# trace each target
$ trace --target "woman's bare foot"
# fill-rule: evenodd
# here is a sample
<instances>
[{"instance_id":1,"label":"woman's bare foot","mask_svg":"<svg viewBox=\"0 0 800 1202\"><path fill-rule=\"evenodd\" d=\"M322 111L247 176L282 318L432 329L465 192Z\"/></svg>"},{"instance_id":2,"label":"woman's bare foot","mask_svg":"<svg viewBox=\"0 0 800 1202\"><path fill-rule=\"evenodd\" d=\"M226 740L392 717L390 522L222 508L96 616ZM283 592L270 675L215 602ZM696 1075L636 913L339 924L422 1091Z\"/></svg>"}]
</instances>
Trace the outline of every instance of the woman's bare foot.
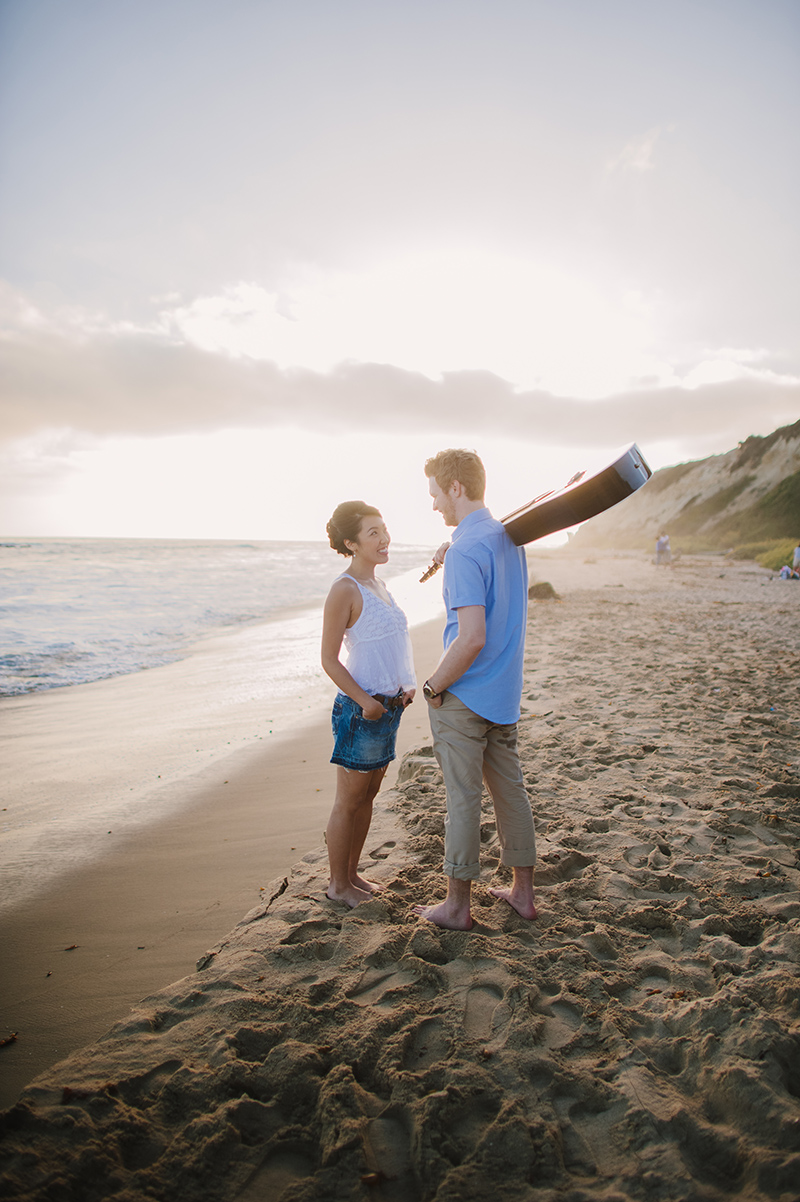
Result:
<instances>
[{"instance_id":1,"label":"woman's bare foot","mask_svg":"<svg viewBox=\"0 0 800 1202\"><path fill-rule=\"evenodd\" d=\"M372 893L362 889L353 886L340 890L334 890L330 884L325 894L329 900L346 904L350 908L355 908L364 902L372 900Z\"/></svg>"},{"instance_id":2,"label":"woman's bare foot","mask_svg":"<svg viewBox=\"0 0 800 1202\"><path fill-rule=\"evenodd\" d=\"M351 878L351 883L355 888L375 894L385 890L386 886L380 883L370 881L357 874Z\"/></svg>"},{"instance_id":3,"label":"woman's bare foot","mask_svg":"<svg viewBox=\"0 0 800 1202\"><path fill-rule=\"evenodd\" d=\"M505 901L524 919L533 920L538 916L534 903L533 894L525 890L512 889L500 888L491 888L487 891L493 896Z\"/></svg>"},{"instance_id":4,"label":"woman's bare foot","mask_svg":"<svg viewBox=\"0 0 800 1202\"><path fill-rule=\"evenodd\" d=\"M454 907L446 901L434 906L413 906L414 913L441 928L453 930L470 930L473 926L473 921L469 908Z\"/></svg>"}]
</instances>

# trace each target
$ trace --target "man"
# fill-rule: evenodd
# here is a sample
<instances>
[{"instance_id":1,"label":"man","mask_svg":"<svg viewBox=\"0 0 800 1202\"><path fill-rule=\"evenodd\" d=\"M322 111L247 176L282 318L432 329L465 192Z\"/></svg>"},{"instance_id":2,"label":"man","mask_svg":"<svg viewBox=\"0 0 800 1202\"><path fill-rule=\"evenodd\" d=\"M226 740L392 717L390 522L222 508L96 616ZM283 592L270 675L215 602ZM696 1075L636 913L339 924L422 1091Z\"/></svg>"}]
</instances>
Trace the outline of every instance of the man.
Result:
<instances>
[{"instance_id":1,"label":"man","mask_svg":"<svg viewBox=\"0 0 800 1202\"><path fill-rule=\"evenodd\" d=\"M447 792L444 871L448 878L447 898L438 905L416 907L416 912L440 927L467 931L472 927L471 882L479 877L481 793L484 780L493 800L503 863L513 869L512 888L490 888L490 894L507 902L525 919L536 918L532 880L536 854L533 818L517 752L517 724L520 714L527 603L527 566L524 551L514 545L501 523L494 519L484 504L485 470L475 452L446 449L424 464L434 508L455 531L444 559L443 593L447 611L443 656L422 689L429 706L435 754L442 770Z\"/></svg>"}]
</instances>

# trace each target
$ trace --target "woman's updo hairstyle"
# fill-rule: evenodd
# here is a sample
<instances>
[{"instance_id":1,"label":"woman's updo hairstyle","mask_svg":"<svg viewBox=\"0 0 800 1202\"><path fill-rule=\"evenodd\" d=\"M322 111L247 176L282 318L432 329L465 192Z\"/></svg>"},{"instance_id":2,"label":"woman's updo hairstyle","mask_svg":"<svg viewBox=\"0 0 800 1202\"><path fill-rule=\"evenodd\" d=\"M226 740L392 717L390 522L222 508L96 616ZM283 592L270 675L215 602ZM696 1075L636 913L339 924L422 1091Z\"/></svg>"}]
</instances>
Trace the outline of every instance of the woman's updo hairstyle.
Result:
<instances>
[{"instance_id":1,"label":"woman's updo hairstyle","mask_svg":"<svg viewBox=\"0 0 800 1202\"><path fill-rule=\"evenodd\" d=\"M374 507L367 505L362 501L355 500L342 503L335 510L326 527L331 547L340 554L350 558L355 553L345 545L345 540L356 542L360 532L362 520L367 516L381 516L380 511Z\"/></svg>"}]
</instances>

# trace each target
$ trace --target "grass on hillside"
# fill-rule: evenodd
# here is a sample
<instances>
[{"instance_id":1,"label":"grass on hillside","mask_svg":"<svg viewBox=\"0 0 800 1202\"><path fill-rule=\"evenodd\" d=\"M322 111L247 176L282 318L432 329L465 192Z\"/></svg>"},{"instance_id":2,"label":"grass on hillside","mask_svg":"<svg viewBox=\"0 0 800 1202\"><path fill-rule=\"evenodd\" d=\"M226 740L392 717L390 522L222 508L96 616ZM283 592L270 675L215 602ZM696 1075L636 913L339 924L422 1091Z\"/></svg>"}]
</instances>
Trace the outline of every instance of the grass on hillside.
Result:
<instances>
[{"instance_id":1,"label":"grass on hillside","mask_svg":"<svg viewBox=\"0 0 800 1202\"><path fill-rule=\"evenodd\" d=\"M762 566L771 570L779 571L782 566L787 565L792 566L794 548L798 542L790 540L778 540L770 546L746 558L754 558Z\"/></svg>"},{"instance_id":2,"label":"grass on hillside","mask_svg":"<svg viewBox=\"0 0 800 1202\"><path fill-rule=\"evenodd\" d=\"M783 480L766 495L742 512L720 519L709 532L719 540L736 545L763 540L794 539L793 547L800 535L800 470Z\"/></svg>"},{"instance_id":3,"label":"grass on hillside","mask_svg":"<svg viewBox=\"0 0 800 1202\"><path fill-rule=\"evenodd\" d=\"M768 569L778 571L785 564L792 565L794 548L798 540L789 540L785 539L767 539L754 542L735 544L724 552L727 558L738 560L751 560ZM718 543L703 539L690 537L674 539L672 547L674 554L696 554L721 553Z\"/></svg>"},{"instance_id":4,"label":"grass on hillside","mask_svg":"<svg viewBox=\"0 0 800 1202\"><path fill-rule=\"evenodd\" d=\"M712 518L723 513L728 507L753 481L756 477L746 476L734 484L701 501L696 497L691 498L677 516L669 523L670 529L676 535L691 535Z\"/></svg>"}]
</instances>

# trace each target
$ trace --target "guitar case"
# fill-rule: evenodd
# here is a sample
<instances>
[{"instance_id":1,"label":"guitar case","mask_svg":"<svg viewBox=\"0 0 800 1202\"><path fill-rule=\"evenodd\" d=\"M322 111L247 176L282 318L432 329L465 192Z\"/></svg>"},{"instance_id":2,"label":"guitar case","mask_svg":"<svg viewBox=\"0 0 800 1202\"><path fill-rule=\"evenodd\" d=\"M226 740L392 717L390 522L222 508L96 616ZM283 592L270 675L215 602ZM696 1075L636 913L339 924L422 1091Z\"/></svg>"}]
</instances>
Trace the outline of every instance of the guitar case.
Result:
<instances>
[{"instance_id":1,"label":"guitar case","mask_svg":"<svg viewBox=\"0 0 800 1202\"><path fill-rule=\"evenodd\" d=\"M513 511L501 520L516 545L523 545L581 523L615 505L639 489L653 474L635 442L628 447L608 466L590 475L585 472L576 473L564 488L544 495Z\"/></svg>"}]
</instances>

